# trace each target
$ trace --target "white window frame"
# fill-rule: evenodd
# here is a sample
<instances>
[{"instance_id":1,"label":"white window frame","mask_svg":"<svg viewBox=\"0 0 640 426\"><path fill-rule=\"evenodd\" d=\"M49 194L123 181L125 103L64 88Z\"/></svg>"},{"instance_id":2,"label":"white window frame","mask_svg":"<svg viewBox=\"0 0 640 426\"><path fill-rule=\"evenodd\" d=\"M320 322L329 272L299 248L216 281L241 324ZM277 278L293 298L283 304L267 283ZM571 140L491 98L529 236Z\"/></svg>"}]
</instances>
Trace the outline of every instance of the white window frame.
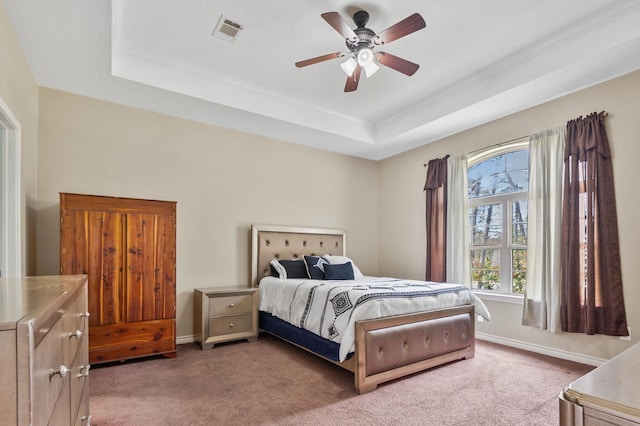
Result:
<instances>
[{"instance_id":1,"label":"white window frame","mask_svg":"<svg viewBox=\"0 0 640 426\"><path fill-rule=\"evenodd\" d=\"M498 250L500 254L500 290L473 290L477 294L486 300L497 300L521 304L525 295L512 292L511 274L512 264L511 250L516 249L527 249L526 245L514 245L512 241L512 208L514 201L528 200L528 190L503 194L468 199L470 211L475 206L498 204L502 205L502 222L501 227L503 242L500 246L473 246L473 241L469 242L471 251L485 248L489 250ZM514 141L489 148L468 156L467 165L468 169L492 157L529 148L528 136Z\"/></svg>"}]
</instances>

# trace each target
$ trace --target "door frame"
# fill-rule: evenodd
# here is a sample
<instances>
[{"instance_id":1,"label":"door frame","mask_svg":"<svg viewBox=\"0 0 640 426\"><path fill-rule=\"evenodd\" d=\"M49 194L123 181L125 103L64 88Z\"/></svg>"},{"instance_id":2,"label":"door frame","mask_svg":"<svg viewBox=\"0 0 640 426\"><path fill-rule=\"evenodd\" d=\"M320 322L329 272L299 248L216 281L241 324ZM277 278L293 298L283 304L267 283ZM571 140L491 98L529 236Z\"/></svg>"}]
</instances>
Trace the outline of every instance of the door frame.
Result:
<instances>
[{"instance_id":1,"label":"door frame","mask_svg":"<svg viewBox=\"0 0 640 426\"><path fill-rule=\"evenodd\" d=\"M1 240L0 266L2 270L2 277L18 277L24 275L22 268L22 226L21 213L22 209L20 185L21 170L20 166L21 125L1 96L0 99L0 127L2 131L0 138L0 230Z\"/></svg>"}]
</instances>

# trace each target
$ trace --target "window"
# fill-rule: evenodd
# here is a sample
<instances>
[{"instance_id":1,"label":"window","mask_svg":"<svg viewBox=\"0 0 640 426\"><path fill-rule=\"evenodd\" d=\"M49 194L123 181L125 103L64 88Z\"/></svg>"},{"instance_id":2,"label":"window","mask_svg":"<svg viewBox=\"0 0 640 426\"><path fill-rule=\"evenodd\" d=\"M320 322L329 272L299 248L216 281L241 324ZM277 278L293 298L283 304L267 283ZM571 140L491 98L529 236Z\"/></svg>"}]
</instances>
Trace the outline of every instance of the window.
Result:
<instances>
[{"instance_id":1,"label":"window","mask_svg":"<svg viewBox=\"0 0 640 426\"><path fill-rule=\"evenodd\" d=\"M528 142L521 141L509 145L491 149L469 159L468 174L468 184L472 289L502 294L521 295L525 293L526 273L528 202L529 157Z\"/></svg>"}]
</instances>

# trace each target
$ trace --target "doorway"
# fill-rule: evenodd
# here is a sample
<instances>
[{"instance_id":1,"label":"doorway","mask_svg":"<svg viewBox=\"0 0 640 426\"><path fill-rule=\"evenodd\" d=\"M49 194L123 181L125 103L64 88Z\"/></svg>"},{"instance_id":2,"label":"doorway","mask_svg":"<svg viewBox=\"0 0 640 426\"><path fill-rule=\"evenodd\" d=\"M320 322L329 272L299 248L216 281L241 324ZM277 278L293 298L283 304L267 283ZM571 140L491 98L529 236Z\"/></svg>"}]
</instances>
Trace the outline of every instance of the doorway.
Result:
<instances>
[{"instance_id":1,"label":"doorway","mask_svg":"<svg viewBox=\"0 0 640 426\"><path fill-rule=\"evenodd\" d=\"M23 275L21 266L22 262L21 239L22 234L20 184L20 142L21 128L19 123L2 98L0 98L0 276L5 277L17 277Z\"/></svg>"}]
</instances>

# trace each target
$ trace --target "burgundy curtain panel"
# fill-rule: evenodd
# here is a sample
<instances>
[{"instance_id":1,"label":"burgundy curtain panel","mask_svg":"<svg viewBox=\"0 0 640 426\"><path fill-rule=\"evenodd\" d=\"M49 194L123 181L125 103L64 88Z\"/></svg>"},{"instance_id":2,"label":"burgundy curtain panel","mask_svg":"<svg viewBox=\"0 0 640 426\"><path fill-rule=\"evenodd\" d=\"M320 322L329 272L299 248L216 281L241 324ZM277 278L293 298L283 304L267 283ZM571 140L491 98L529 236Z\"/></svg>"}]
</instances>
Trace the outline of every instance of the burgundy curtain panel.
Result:
<instances>
[{"instance_id":1,"label":"burgundy curtain panel","mask_svg":"<svg viewBox=\"0 0 640 426\"><path fill-rule=\"evenodd\" d=\"M585 118L580 117L567 123L566 133L562 234L562 253L563 261L561 301L561 323L563 331L618 336L628 335L623 293L615 196L611 157L604 123L606 113L592 113Z\"/></svg>"},{"instance_id":2,"label":"burgundy curtain panel","mask_svg":"<svg viewBox=\"0 0 640 426\"><path fill-rule=\"evenodd\" d=\"M424 188L426 195L426 271L425 278L427 281L446 282L446 220L447 198L447 160L449 156L429 161L426 180Z\"/></svg>"}]
</instances>

